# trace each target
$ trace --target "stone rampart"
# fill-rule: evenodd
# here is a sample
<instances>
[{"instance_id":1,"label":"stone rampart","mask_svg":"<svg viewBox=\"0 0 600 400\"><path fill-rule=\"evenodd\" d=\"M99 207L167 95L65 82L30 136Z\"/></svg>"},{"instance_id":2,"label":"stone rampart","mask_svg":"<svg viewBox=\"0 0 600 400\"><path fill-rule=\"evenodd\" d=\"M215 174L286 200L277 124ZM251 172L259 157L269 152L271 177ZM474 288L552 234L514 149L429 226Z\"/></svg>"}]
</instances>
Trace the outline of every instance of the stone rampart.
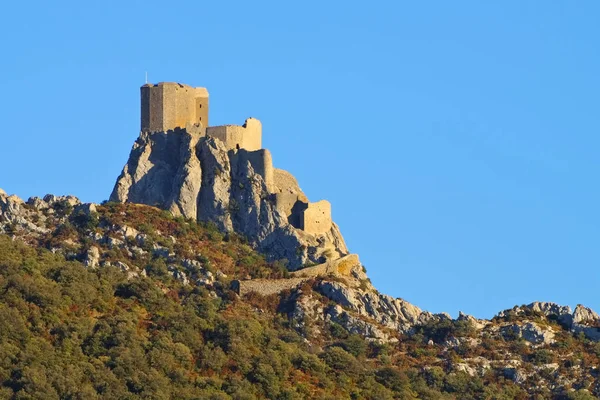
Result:
<instances>
[{"instance_id":1,"label":"stone rampart","mask_svg":"<svg viewBox=\"0 0 600 400\"><path fill-rule=\"evenodd\" d=\"M242 296L248 293L253 292L266 296L279 293L285 290L290 290L295 288L304 282L315 277L338 276L350 276L354 268L361 268L358 255L354 254L350 254L341 258L324 263L316 266L304 268L304 269L290 273L291 278L283 279L263 279L241 280L234 280L231 285L232 289Z\"/></svg>"},{"instance_id":2,"label":"stone rampart","mask_svg":"<svg viewBox=\"0 0 600 400\"><path fill-rule=\"evenodd\" d=\"M217 138L223 142L228 150L235 149L245 149L249 151L258 150L262 148L262 126L259 120L254 118L250 118L245 121L244 126L232 125L228 125L209 127L208 126L206 134L209 136Z\"/></svg>"},{"instance_id":3,"label":"stone rampart","mask_svg":"<svg viewBox=\"0 0 600 400\"><path fill-rule=\"evenodd\" d=\"M295 288L308 279L304 277L300 278L283 279L259 279L235 281L232 282L232 289L242 296L248 293L253 292L266 296L279 293L285 290L290 290Z\"/></svg>"},{"instance_id":4,"label":"stone rampart","mask_svg":"<svg viewBox=\"0 0 600 400\"><path fill-rule=\"evenodd\" d=\"M334 275L335 276L349 276L354 268L360 268L360 262L357 254L349 254L349 255L321 264L315 266L309 267L290 273L291 277L314 277Z\"/></svg>"}]
</instances>

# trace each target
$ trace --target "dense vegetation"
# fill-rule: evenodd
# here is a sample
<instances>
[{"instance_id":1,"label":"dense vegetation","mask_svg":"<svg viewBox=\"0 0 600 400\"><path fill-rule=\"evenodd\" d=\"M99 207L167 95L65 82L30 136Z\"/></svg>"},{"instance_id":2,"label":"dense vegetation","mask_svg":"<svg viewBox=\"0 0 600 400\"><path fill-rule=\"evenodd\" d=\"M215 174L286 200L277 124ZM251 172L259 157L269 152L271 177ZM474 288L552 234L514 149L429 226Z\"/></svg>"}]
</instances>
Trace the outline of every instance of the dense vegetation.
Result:
<instances>
[{"instance_id":1,"label":"dense vegetation","mask_svg":"<svg viewBox=\"0 0 600 400\"><path fill-rule=\"evenodd\" d=\"M234 236L225 236L211 228L148 207L108 204L95 213L61 218L70 210L55 210L53 230L38 241L14 239L9 233L0 236L0 398L33 399L171 399L308 399L464 399L595 398L586 391L566 391L558 395L553 388L518 385L494 369L476 377L449 367L462 358L478 356L492 358L504 349L519 352L523 358L541 365L560 360L560 369L570 367L551 350L531 350L521 342L500 342L490 339L475 347L461 346L451 351L440 344L452 337L474 337L474 328L464 321L448 321L418 327L410 337L401 336L396 344L369 342L335 324L322 324L319 337L308 339L288 319L285 308L289 293L264 298L254 295L241 298L229 289L229 281L236 277L285 277L284 263L269 263ZM112 265L87 269L82 262L95 234L107 235L114 226L129 225L146 235L141 252L133 253L108 245L101 250ZM186 284L175 278L167 257L151 251L159 246L183 258L197 260L202 267L223 274L211 285ZM573 353L570 366L599 362L596 344L564 334L556 345L562 353ZM119 262L145 270L147 275L132 276L115 265Z\"/></svg>"}]
</instances>

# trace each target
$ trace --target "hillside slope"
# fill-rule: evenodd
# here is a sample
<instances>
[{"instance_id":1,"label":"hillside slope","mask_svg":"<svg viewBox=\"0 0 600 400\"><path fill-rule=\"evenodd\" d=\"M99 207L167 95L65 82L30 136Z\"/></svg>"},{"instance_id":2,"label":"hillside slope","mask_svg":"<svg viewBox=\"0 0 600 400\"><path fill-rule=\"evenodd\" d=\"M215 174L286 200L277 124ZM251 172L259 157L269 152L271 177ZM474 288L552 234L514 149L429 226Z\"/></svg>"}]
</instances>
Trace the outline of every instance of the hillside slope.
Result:
<instances>
[{"instance_id":1,"label":"hillside slope","mask_svg":"<svg viewBox=\"0 0 600 400\"><path fill-rule=\"evenodd\" d=\"M290 273L280 261L268 262L236 235L221 233L217 228L147 206L111 203L102 205L82 204L73 197L32 198L27 203L0 191L0 362L0 398L125 399L129 398L286 399L412 399L527 399L531 398L590 399L599 395L600 346L597 335L598 315L582 306L574 310L546 302L508 309L489 321L462 315L455 321L445 315L432 315L402 300L379 294L370 284L363 272L302 278L299 283L265 297L252 291L238 295L242 282L291 282Z\"/></svg>"}]
</instances>

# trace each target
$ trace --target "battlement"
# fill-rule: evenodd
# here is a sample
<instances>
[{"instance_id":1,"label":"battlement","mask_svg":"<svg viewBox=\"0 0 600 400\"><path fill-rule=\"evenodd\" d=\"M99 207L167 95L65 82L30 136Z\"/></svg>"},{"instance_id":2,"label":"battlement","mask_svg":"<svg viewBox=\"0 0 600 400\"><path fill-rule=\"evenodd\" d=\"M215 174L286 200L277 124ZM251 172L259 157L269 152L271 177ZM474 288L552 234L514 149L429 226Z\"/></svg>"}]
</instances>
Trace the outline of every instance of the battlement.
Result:
<instances>
[{"instance_id":1,"label":"battlement","mask_svg":"<svg viewBox=\"0 0 600 400\"><path fill-rule=\"evenodd\" d=\"M161 82L157 84L145 84L140 88L141 100L141 132L164 132L178 128L185 128L187 124L199 123L204 127L208 126L209 95L207 89L201 87L195 88L188 85L172 82Z\"/></svg>"}]
</instances>

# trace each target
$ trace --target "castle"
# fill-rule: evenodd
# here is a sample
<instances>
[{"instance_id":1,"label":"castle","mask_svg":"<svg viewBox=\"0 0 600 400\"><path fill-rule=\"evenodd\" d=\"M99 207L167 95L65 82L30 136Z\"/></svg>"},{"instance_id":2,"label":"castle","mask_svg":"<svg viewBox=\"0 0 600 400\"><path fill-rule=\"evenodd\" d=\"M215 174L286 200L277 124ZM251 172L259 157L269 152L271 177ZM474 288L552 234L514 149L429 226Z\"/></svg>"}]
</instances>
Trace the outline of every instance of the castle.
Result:
<instances>
[{"instance_id":1,"label":"castle","mask_svg":"<svg viewBox=\"0 0 600 400\"><path fill-rule=\"evenodd\" d=\"M150 133L161 132L167 133L184 128L189 134L217 138L224 144L233 163L242 162L249 162L256 173L262 176L271 198L280 214L285 217L290 225L308 234L319 235L329 232L332 228L331 205L326 199L311 204L301 190L295 178L286 171L274 168L271 153L262 147L262 126L259 120L249 117L242 126L235 125L209 126L209 94L206 88L196 88L183 84L171 82L161 82L157 84L146 84L141 87L141 131Z\"/></svg>"}]
</instances>

